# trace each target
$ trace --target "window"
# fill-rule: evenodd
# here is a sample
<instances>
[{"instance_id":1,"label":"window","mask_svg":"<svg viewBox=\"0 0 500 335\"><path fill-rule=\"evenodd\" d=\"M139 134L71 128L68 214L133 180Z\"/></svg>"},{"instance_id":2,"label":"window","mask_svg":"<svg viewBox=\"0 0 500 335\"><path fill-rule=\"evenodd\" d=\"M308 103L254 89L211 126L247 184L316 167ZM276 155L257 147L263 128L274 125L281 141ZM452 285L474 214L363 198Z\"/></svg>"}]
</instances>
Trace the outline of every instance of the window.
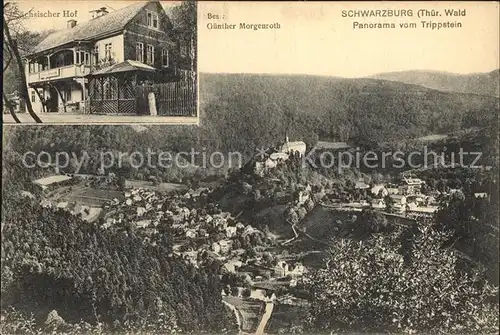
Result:
<instances>
[{"instance_id":1,"label":"window","mask_svg":"<svg viewBox=\"0 0 500 335\"><path fill-rule=\"evenodd\" d=\"M158 15L155 13L153 16L153 28L158 29Z\"/></svg>"},{"instance_id":2,"label":"window","mask_svg":"<svg viewBox=\"0 0 500 335\"><path fill-rule=\"evenodd\" d=\"M144 54L143 43L139 42L137 42L136 45L136 60L140 62L144 62Z\"/></svg>"},{"instance_id":3,"label":"window","mask_svg":"<svg viewBox=\"0 0 500 335\"><path fill-rule=\"evenodd\" d=\"M164 49L162 49L162 66L167 67L169 66L169 54L168 50Z\"/></svg>"},{"instance_id":4,"label":"window","mask_svg":"<svg viewBox=\"0 0 500 335\"><path fill-rule=\"evenodd\" d=\"M146 60L147 64L152 65L154 64L154 46L152 45L147 45L147 58Z\"/></svg>"},{"instance_id":5,"label":"window","mask_svg":"<svg viewBox=\"0 0 500 335\"><path fill-rule=\"evenodd\" d=\"M153 12L148 12L147 15L147 21L148 27L156 29L158 29L159 23L158 18L158 14Z\"/></svg>"},{"instance_id":6,"label":"window","mask_svg":"<svg viewBox=\"0 0 500 335\"><path fill-rule=\"evenodd\" d=\"M35 91L32 90L31 93L31 101L33 104L36 100Z\"/></svg>"},{"instance_id":7,"label":"window","mask_svg":"<svg viewBox=\"0 0 500 335\"><path fill-rule=\"evenodd\" d=\"M94 65L95 64L99 64L100 59L99 58L99 45L95 45L93 52Z\"/></svg>"},{"instance_id":8,"label":"window","mask_svg":"<svg viewBox=\"0 0 500 335\"><path fill-rule=\"evenodd\" d=\"M83 64L90 65L90 53L82 51L80 51L76 53L76 64Z\"/></svg>"},{"instance_id":9,"label":"window","mask_svg":"<svg viewBox=\"0 0 500 335\"><path fill-rule=\"evenodd\" d=\"M108 61L112 59L112 43L109 43L105 44L105 60Z\"/></svg>"},{"instance_id":10,"label":"window","mask_svg":"<svg viewBox=\"0 0 500 335\"><path fill-rule=\"evenodd\" d=\"M188 45L184 43L182 43L180 47L180 53L182 57L187 57L188 55Z\"/></svg>"},{"instance_id":11,"label":"window","mask_svg":"<svg viewBox=\"0 0 500 335\"><path fill-rule=\"evenodd\" d=\"M29 63L29 73L34 73L42 71L42 67L41 64L35 63Z\"/></svg>"}]
</instances>

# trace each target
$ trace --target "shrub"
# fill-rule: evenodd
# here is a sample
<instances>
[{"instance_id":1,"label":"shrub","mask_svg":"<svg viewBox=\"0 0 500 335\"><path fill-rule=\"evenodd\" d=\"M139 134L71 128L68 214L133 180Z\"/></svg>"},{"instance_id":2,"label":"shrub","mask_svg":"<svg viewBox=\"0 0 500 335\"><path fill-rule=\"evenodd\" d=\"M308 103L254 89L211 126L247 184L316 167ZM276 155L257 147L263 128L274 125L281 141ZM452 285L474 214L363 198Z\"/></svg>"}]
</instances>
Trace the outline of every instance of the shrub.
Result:
<instances>
[{"instance_id":1,"label":"shrub","mask_svg":"<svg viewBox=\"0 0 500 335\"><path fill-rule=\"evenodd\" d=\"M399 231L389 235L377 234L362 242L351 240L339 240L334 244L327 267L307 274L299 284L312 295L312 304L307 321L308 329L315 332L337 331L408 333L420 332L429 333L441 332L452 333L481 333L498 332L498 289L490 286L481 273L475 269L465 272L457 268L458 258L454 250L441 248L442 244L449 237L428 227L421 227L413 237L409 262L405 262L405 258L401 253L402 240Z\"/></svg>"}]
</instances>

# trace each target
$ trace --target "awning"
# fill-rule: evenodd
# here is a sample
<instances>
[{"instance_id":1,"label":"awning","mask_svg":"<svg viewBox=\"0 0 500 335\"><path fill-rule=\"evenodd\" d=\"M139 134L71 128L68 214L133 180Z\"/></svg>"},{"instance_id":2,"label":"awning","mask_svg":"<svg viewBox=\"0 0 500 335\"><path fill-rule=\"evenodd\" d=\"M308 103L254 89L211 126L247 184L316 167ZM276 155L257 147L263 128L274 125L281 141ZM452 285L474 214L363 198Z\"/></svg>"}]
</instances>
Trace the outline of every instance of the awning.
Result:
<instances>
[{"instance_id":1,"label":"awning","mask_svg":"<svg viewBox=\"0 0 500 335\"><path fill-rule=\"evenodd\" d=\"M124 62L118 63L91 73L90 76L97 76L116 73L137 71L142 72L156 72L156 68L137 61L131 60L125 60Z\"/></svg>"}]
</instances>

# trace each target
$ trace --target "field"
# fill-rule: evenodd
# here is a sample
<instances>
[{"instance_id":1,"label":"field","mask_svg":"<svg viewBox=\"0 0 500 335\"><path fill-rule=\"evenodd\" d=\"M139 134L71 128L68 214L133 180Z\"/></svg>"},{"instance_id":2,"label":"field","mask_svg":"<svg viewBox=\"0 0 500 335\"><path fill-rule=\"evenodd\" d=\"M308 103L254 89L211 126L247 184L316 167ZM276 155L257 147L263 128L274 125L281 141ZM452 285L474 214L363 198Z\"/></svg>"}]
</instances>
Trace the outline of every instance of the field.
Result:
<instances>
[{"instance_id":1,"label":"field","mask_svg":"<svg viewBox=\"0 0 500 335\"><path fill-rule=\"evenodd\" d=\"M277 205L262 210L255 214L255 220L263 223L268 224L270 230L275 237L279 240L286 240L292 238L294 235L290 225L285 222L284 217L284 212L287 206L285 205Z\"/></svg>"},{"instance_id":2,"label":"field","mask_svg":"<svg viewBox=\"0 0 500 335\"><path fill-rule=\"evenodd\" d=\"M263 301L251 299L247 299L231 296L226 296L222 298L228 303L234 306L237 310L239 314L241 323L241 330L244 332L254 333L258 326L262 316L264 312L265 305Z\"/></svg>"},{"instance_id":3,"label":"field","mask_svg":"<svg viewBox=\"0 0 500 335\"><path fill-rule=\"evenodd\" d=\"M356 214L325 207L318 205L310 212L298 226L299 229L305 229L305 232L314 238L324 241L326 241L337 235L340 230L348 221L352 220L353 215L357 215Z\"/></svg>"},{"instance_id":4,"label":"field","mask_svg":"<svg viewBox=\"0 0 500 335\"><path fill-rule=\"evenodd\" d=\"M307 309L306 307L284 304L275 304L271 317L266 326L265 332L269 334L276 334L281 329L288 329L292 326L301 325L299 320L303 320L305 315L306 315Z\"/></svg>"},{"instance_id":5,"label":"field","mask_svg":"<svg viewBox=\"0 0 500 335\"><path fill-rule=\"evenodd\" d=\"M120 199L124 198L122 192L118 191L88 188L80 188L70 193L67 197L67 201L73 201L90 206L101 206L110 201L116 198Z\"/></svg>"},{"instance_id":6,"label":"field","mask_svg":"<svg viewBox=\"0 0 500 335\"><path fill-rule=\"evenodd\" d=\"M121 200L123 197L123 193L119 191L96 189L79 185L74 185L72 186L66 186L56 189L47 196L47 200L54 202L66 201L67 202L75 202L79 204L94 207L99 207L116 198Z\"/></svg>"},{"instance_id":7,"label":"field","mask_svg":"<svg viewBox=\"0 0 500 335\"><path fill-rule=\"evenodd\" d=\"M168 192L187 189L186 188L186 186L181 184L169 183L161 183L157 185L154 185L153 182L149 181L129 180L127 180L125 184L126 189L127 188L141 188L152 191L164 192Z\"/></svg>"},{"instance_id":8,"label":"field","mask_svg":"<svg viewBox=\"0 0 500 335\"><path fill-rule=\"evenodd\" d=\"M445 139L449 136L445 134L435 134L433 135L429 135L417 138L417 140L422 141L436 141Z\"/></svg>"}]
</instances>

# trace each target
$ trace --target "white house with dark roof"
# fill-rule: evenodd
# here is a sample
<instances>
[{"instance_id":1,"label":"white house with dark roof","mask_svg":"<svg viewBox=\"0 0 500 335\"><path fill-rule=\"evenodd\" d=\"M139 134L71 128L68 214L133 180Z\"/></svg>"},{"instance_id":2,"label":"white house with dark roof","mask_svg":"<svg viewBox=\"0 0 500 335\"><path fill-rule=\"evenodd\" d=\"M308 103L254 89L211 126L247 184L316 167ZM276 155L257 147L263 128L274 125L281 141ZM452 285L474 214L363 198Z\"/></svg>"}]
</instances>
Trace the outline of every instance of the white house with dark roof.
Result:
<instances>
[{"instance_id":1,"label":"white house with dark roof","mask_svg":"<svg viewBox=\"0 0 500 335\"><path fill-rule=\"evenodd\" d=\"M301 156L305 155L306 149L306 144L302 141L294 141L290 142L288 136L285 137L285 141L283 144L280 148L279 153L281 153L290 154L294 152L298 152Z\"/></svg>"},{"instance_id":2,"label":"white house with dark roof","mask_svg":"<svg viewBox=\"0 0 500 335\"><path fill-rule=\"evenodd\" d=\"M392 199L394 208L397 212L401 212L405 211L407 202L407 199L405 195L393 194L392 194L388 196Z\"/></svg>"},{"instance_id":3,"label":"white house with dark roof","mask_svg":"<svg viewBox=\"0 0 500 335\"><path fill-rule=\"evenodd\" d=\"M54 175L47 177L38 179L33 181L34 184L39 186L42 190L48 190L56 186L62 185L74 179L73 178L73 177L65 175Z\"/></svg>"},{"instance_id":4,"label":"white house with dark roof","mask_svg":"<svg viewBox=\"0 0 500 335\"><path fill-rule=\"evenodd\" d=\"M137 2L110 13L104 6L94 11L94 18L86 22L80 23L74 20L69 20L65 29L50 34L35 47L31 54L26 57L26 76L30 99L35 111L43 111L42 101L46 102L46 106L49 111L68 111L84 112L89 95L89 77L98 73L101 77L117 73L132 72L151 76L154 72L166 77L174 75L180 47L173 33L173 25L159 1ZM119 98L128 94L133 95L125 84L118 81L99 87L100 93L104 91L109 92L109 100L113 95Z\"/></svg>"}]
</instances>

